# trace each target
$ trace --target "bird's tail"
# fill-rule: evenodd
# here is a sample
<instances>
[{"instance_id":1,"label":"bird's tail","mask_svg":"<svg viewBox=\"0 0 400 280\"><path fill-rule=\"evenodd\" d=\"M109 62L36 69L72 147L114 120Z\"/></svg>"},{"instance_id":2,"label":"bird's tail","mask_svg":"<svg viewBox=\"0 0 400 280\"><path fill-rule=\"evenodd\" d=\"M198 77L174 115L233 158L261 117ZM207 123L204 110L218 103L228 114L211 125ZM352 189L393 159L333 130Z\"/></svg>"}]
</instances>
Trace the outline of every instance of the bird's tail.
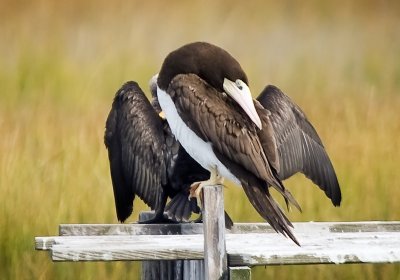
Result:
<instances>
[{"instance_id":1,"label":"bird's tail","mask_svg":"<svg viewBox=\"0 0 400 280\"><path fill-rule=\"evenodd\" d=\"M292 205L301 212L302 212L302 210L300 206L296 200L290 192L285 188L280 180L274 178L271 185L276 190L282 195L284 199L288 210L290 210L290 204ZM265 188L268 188L268 186L265 186Z\"/></svg>"},{"instance_id":2,"label":"bird's tail","mask_svg":"<svg viewBox=\"0 0 400 280\"><path fill-rule=\"evenodd\" d=\"M245 192L250 201L260 215L273 227L275 231L281 233L286 236L293 240L296 244L300 246L291 229L293 226L292 224L285 215L279 206L274 200L269 192L268 187L266 187L261 184L251 184L251 185L246 182L242 182L242 185Z\"/></svg>"},{"instance_id":3,"label":"bird's tail","mask_svg":"<svg viewBox=\"0 0 400 280\"><path fill-rule=\"evenodd\" d=\"M166 206L165 211L167 214L168 218L178 222L188 222L192 213L200 213L200 209L195 198L188 200L189 195L189 191L183 190L176 194Z\"/></svg>"},{"instance_id":4,"label":"bird's tail","mask_svg":"<svg viewBox=\"0 0 400 280\"><path fill-rule=\"evenodd\" d=\"M189 188L185 190L183 190L175 195L167 205L165 208L165 212L167 213L168 218L174 221L179 222L188 222L192 213L201 214L201 210L200 205L197 204L197 199L193 197L189 199ZM225 210L225 225L226 229L231 229L233 226L233 221ZM200 219L201 222L201 216Z\"/></svg>"}]
</instances>

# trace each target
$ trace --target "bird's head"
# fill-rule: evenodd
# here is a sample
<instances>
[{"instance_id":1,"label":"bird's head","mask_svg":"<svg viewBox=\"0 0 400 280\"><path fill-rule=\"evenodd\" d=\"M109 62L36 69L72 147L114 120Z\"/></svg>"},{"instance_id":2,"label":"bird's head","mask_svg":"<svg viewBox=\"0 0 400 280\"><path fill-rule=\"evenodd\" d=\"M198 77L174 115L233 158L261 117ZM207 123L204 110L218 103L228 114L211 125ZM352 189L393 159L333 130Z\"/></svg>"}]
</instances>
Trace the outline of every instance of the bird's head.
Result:
<instances>
[{"instance_id":1,"label":"bird's head","mask_svg":"<svg viewBox=\"0 0 400 280\"><path fill-rule=\"evenodd\" d=\"M163 62L157 81L158 87L163 90L167 91L169 84L176 75L181 74L195 74L201 78L213 87L219 92L224 92L234 100L246 113L258 128L262 129L261 121L255 109L250 89L249 89L247 76L236 59L232 57L229 53L221 48L211 44L203 42L194 42L186 45L170 53Z\"/></svg>"}]
</instances>

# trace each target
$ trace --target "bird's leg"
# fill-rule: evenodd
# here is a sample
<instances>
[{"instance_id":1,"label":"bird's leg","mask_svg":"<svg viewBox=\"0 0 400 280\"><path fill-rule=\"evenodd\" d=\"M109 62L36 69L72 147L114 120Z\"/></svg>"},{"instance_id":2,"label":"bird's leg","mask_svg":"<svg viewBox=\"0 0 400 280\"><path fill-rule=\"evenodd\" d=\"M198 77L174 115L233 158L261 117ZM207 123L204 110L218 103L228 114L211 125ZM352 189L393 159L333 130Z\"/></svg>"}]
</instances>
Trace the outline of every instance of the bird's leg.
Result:
<instances>
[{"instance_id":1,"label":"bird's leg","mask_svg":"<svg viewBox=\"0 0 400 280\"><path fill-rule=\"evenodd\" d=\"M143 221L139 221L138 223L143 224L151 224L170 223L177 223L164 215L164 211L167 200L167 196L164 191L161 196L161 199L159 207L155 210L155 214L154 217L148 220Z\"/></svg>"},{"instance_id":2,"label":"bird's leg","mask_svg":"<svg viewBox=\"0 0 400 280\"><path fill-rule=\"evenodd\" d=\"M197 202L197 204L201 209L205 208L203 206L203 194L202 189L204 186L217 185L223 185L223 177L220 176L215 168L210 171L211 175L209 180L201 182L196 182L191 185L189 193L189 201L191 198L195 198ZM231 229L233 225L233 222L229 215L228 215L226 211L224 211L225 217L225 225L226 229ZM202 218L202 214L201 212L199 217L193 221L195 223L199 223L203 222Z\"/></svg>"},{"instance_id":3,"label":"bird's leg","mask_svg":"<svg viewBox=\"0 0 400 280\"><path fill-rule=\"evenodd\" d=\"M210 170L210 179L200 182L195 182L190 186L189 195L189 200L194 197L197 201L198 206L202 209L203 209L202 200L203 202L202 195L202 188L205 186L218 185L222 185L224 180L220 175L215 167Z\"/></svg>"},{"instance_id":4,"label":"bird's leg","mask_svg":"<svg viewBox=\"0 0 400 280\"><path fill-rule=\"evenodd\" d=\"M232 229L232 228L234 224L232 220L226 211L224 211L225 217L225 228L229 230ZM203 222L202 217L202 213L200 213L200 216L191 222L196 223L201 223Z\"/></svg>"}]
</instances>

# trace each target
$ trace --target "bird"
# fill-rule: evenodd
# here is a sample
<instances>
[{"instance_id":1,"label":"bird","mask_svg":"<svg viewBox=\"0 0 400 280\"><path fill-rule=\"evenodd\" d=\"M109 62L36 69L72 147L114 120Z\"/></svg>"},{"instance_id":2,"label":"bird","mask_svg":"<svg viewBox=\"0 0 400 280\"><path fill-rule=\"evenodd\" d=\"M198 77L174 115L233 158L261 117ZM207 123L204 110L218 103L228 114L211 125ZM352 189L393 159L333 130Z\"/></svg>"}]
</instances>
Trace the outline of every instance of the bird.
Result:
<instances>
[{"instance_id":1,"label":"bird","mask_svg":"<svg viewBox=\"0 0 400 280\"><path fill-rule=\"evenodd\" d=\"M184 222L189 220L192 213L199 213L199 208L196 201L188 199L190 186L194 181L205 180L209 177L209 172L203 168L189 156L172 134L167 121L160 116L161 111L156 96L155 76L150 83L150 87L153 98L151 104L136 81L127 81L116 93L106 122L104 140L108 152L117 218L120 222L124 222L133 212L133 203L136 195L155 211L154 217L141 223ZM171 198L168 210L168 217L164 216L167 198Z\"/></svg>"},{"instance_id":2,"label":"bird","mask_svg":"<svg viewBox=\"0 0 400 280\"><path fill-rule=\"evenodd\" d=\"M276 231L290 238L299 246L299 243L291 230L293 226L280 207L270 194L271 187L277 190L283 197L287 205L291 204L300 210L300 206L288 190L283 186L282 180L298 172L302 172L322 188L335 205L339 205L341 200L340 188L333 168L315 131L301 112L289 99L282 98L282 94L271 93L271 86L262 92L258 101L252 97L247 76L238 61L224 49L206 42L193 42L185 45L169 53L163 61L157 80L157 97L172 132L190 156L211 173L208 180L193 183L191 187L198 197L203 186L221 184L226 178L241 186L254 208ZM320 149L313 149L316 145L320 145ZM303 140L299 137L310 137ZM297 155L301 150L301 156Z\"/></svg>"}]
</instances>

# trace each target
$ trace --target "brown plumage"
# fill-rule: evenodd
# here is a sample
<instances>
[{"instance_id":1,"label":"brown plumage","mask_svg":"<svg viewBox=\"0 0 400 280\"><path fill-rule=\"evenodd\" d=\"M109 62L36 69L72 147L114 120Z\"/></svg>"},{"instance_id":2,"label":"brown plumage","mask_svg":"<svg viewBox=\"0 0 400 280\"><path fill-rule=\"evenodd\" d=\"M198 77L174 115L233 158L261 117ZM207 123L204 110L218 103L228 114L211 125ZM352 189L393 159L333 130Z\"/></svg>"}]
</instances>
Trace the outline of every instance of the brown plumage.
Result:
<instances>
[{"instance_id":1,"label":"brown plumage","mask_svg":"<svg viewBox=\"0 0 400 280\"><path fill-rule=\"evenodd\" d=\"M157 80L159 101L174 134L191 156L205 168L241 184L249 200L260 215L269 222L275 230L289 237L299 245L291 230L292 225L270 194L269 187L275 188L284 198L287 204L291 203L300 210L300 206L280 181L298 172L302 172L322 188L335 205L339 205L341 199L340 190L334 170L317 134L300 109L276 88L267 87L257 101L251 99L246 75L236 60L224 50L216 46L202 42L196 42L184 46L170 53L164 61Z\"/></svg>"},{"instance_id":2,"label":"brown plumage","mask_svg":"<svg viewBox=\"0 0 400 280\"><path fill-rule=\"evenodd\" d=\"M276 86L268 85L257 98L260 103L266 110L270 120L273 129L273 133L277 148L280 166L274 166L278 173L278 177L283 181L298 172L302 173L320 187L332 201L333 205L339 206L341 201L341 192L335 171L321 140L314 128L298 105L297 105ZM263 115L260 111L259 115Z\"/></svg>"},{"instance_id":3,"label":"brown plumage","mask_svg":"<svg viewBox=\"0 0 400 280\"><path fill-rule=\"evenodd\" d=\"M212 143L213 150L216 155L241 183L250 201L259 213L264 218L278 231L285 234L298 243L290 229L291 224L269 193L268 186L273 186L283 195L286 201L290 201L298 208L298 204L284 187L280 181L268 160L258 134L264 135L248 117L242 113L240 107L208 84L204 80L193 74L179 74L171 81L168 90L179 114L191 130L204 141ZM274 143L267 134L263 145L267 146ZM270 147L266 149L276 158L277 149Z\"/></svg>"},{"instance_id":4,"label":"brown plumage","mask_svg":"<svg viewBox=\"0 0 400 280\"><path fill-rule=\"evenodd\" d=\"M108 151L117 217L119 221L123 222L130 216L133 210L133 203L135 196L139 197L156 212L154 219L145 222L166 222L163 216L167 198L172 198L171 204L166 209L170 218L175 221L188 221L192 212L200 212L194 201L188 201L189 188L192 183L201 180L205 180L209 177L209 173L190 157L173 136L166 121L159 117L159 109L157 100L153 99L151 104L136 82L127 82L116 93L111 110L107 119L104 140Z\"/></svg>"}]
</instances>

